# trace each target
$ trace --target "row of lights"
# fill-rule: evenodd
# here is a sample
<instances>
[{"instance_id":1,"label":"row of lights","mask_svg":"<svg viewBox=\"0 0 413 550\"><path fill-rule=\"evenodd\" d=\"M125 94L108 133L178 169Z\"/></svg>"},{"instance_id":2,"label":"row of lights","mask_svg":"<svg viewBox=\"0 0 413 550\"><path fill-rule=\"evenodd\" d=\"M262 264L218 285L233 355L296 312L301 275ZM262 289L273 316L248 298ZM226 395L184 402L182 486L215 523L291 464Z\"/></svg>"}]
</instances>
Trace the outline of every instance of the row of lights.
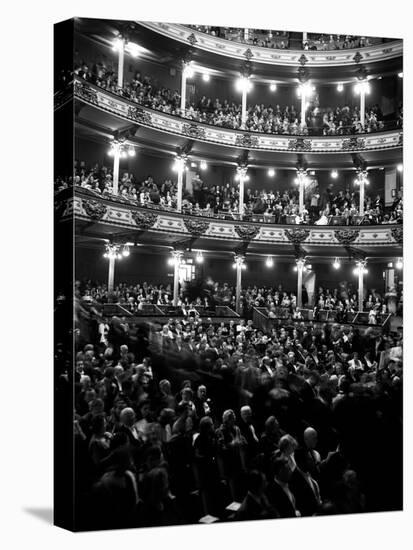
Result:
<instances>
[{"instance_id":1,"label":"row of lights","mask_svg":"<svg viewBox=\"0 0 413 550\"><path fill-rule=\"evenodd\" d=\"M105 248L104 257L109 259L113 258L119 260L130 255L129 244L121 245L109 243L104 246ZM168 260L168 265L180 265L183 261L182 253L177 253L173 251L171 256ZM243 256L236 256L234 260L233 269L240 265L243 270L248 269ZM363 274L368 274L368 270L365 266L365 262L357 262L357 265L352 272L356 275L359 275L361 269L363 270ZM394 267L400 271L403 267L403 262L402 258L399 258L395 263L391 262L387 266L391 268ZM265 264L267 268L274 268L274 259L271 255L266 257ZM197 251L195 258L196 263L201 264L204 262L204 257L202 251ZM332 263L333 268L337 270L341 268L341 261L337 256ZM306 264L302 260L303 272L312 270L312 264ZM297 265L293 267L294 272L298 270Z\"/></svg>"},{"instance_id":2,"label":"row of lights","mask_svg":"<svg viewBox=\"0 0 413 550\"><path fill-rule=\"evenodd\" d=\"M167 261L168 265L174 266L183 264L184 262L183 254L175 251L172 251L170 256ZM204 262L204 257L202 251L197 251L195 258L196 263L201 264Z\"/></svg>"},{"instance_id":3,"label":"row of lights","mask_svg":"<svg viewBox=\"0 0 413 550\"><path fill-rule=\"evenodd\" d=\"M118 141L113 141L110 146L108 153L109 156L114 156L117 149L119 149L119 154L120 158L135 157L136 153L135 148L131 145L128 146L122 143L116 142Z\"/></svg>"},{"instance_id":4,"label":"row of lights","mask_svg":"<svg viewBox=\"0 0 413 550\"><path fill-rule=\"evenodd\" d=\"M121 260L121 259L130 255L130 250L128 244L122 245L110 243L105 245L105 251L103 255L104 258Z\"/></svg>"},{"instance_id":5,"label":"row of lights","mask_svg":"<svg viewBox=\"0 0 413 550\"><path fill-rule=\"evenodd\" d=\"M111 143L108 153L109 156L114 156L116 148L119 147L120 151L120 158L135 157L136 155L136 151L134 147L130 145L128 146L115 141ZM208 166L206 161L203 160L199 162L199 168L203 171L207 170ZM179 170L181 160L178 158L176 158L173 167L174 172ZM267 171L267 175L270 177L274 177L276 174L276 170L273 168L269 168ZM337 179L338 175L338 171L335 168L330 174L333 179ZM403 172L403 164L397 164L397 172ZM195 162L191 162L191 168L197 168L198 166ZM309 175L315 175L315 171L311 171ZM248 174L245 178L246 181L250 180ZM235 176L236 181L240 176ZM294 183L298 183L297 177ZM188 166L184 168L188 171ZM368 180L364 183L368 184Z\"/></svg>"}]
</instances>

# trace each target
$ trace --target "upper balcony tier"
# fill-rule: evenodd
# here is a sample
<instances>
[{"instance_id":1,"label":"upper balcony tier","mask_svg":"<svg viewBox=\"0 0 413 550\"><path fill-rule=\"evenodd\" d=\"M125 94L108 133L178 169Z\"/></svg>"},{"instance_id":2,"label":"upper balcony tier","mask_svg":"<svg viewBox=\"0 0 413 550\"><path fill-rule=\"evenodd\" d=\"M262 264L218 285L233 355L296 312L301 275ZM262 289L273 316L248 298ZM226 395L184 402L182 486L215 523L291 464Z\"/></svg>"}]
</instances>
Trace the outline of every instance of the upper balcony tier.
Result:
<instances>
[{"instance_id":1,"label":"upper balcony tier","mask_svg":"<svg viewBox=\"0 0 413 550\"><path fill-rule=\"evenodd\" d=\"M272 134L229 129L193 121L177 115L171 115L151 108L145 107L112 91L105 90L76 76L74 84L74 92L76 99L87 105L129 122L158 131L196 141L239 149L246 149L269 152L290 153L305 153L309 154L375 152L394 149L402 147L403 137L402 130L396 128L388 131L369 133L361 133L354 135L328 136L294 135ZM56 107L60 107L69 96L60 95L56 97Z\"/></svg>"},{"instance_id":2,"label":"upper balcony tier","mask_svg":"<svg viewBox=\"0 0 413 550\"><path fill-rule=\"evenodd\" d=\"M248 252L280 254L291 254L299 247L309 254L317 256L338 256L349 253L349 249L358 249L361 254L377 257L394 256L403 244L403 228L401 224L361 226L321 226L260 223L259 221L231 220L210 217L187 215L176 211L152 207L143 207L112 195L100 195L80 187L76 187L62 191L56 195L55 202L58 215L62 221L75 217L77 234L89 238L134 240L138 235L138 241L143 244L171 246L189 239L196 239L199 247L213 250L232 251L244 243L248 243Z\"/></svg>"},{"instance_id":3,"label":"upper balcony tier","mask_svg":"<svg viewBox=\"0 0 413 550\"><path fill-rule=\"evenodd\" d=\"M201 50L218 55L243 60L250 60L256 63L283 66L292 66L297 67L300 63L313 68L326 67L347 67L359 62L371 64L396 58L402 56L403 41L399 40L352 49L345 49L322 51L304 51L300 49L279 49L262 47L251 44L243 44L236 41L218 37L178 24L155 22L139 22L140 25L171 39L175 40Z\"/></svg>"}]
</instances>

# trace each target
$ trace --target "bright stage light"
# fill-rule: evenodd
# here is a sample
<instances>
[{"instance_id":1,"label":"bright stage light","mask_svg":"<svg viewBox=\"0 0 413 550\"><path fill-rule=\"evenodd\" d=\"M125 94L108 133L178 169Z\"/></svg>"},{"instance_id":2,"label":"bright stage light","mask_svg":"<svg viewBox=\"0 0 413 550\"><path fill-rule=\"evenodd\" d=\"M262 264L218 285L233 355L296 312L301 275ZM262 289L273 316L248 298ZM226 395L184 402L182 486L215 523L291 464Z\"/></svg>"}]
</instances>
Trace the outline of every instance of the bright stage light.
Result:
<instances>
[{"instance_id":1,"label":"bright stage light","mask_svg":"<svg viewBox=\"0 0 413 550\"><path fill-rule=\"evenodd\" d=\"M210 78L210 75L207 73L203 73L202 77L203 81L208 82L209 82Z\"/></svg>"},{"instance_id":2,"label":"bright stage light","mask_svg":"<svg viewBox=\"0 0 413 550\"><path fill-rule=\"evenodd\" d=\"M337 86L337 90L338 92L342 92L344 88L343 84L341 83L340 82Z\"/></svg>"},{"instance_id":3,"label":"bright stage light","mask_svg":"<svg viewBox=\"0 0 413 550\"><path fill-rule=\"evenodd\" d=\"M269 177L274 177L275 175L275 170L273 168L269 168L271 169L268 169L267 173Z\"/></svg>"},{"instance_id":4,"label":"bright stage light","mask_svg":"<svg viewBox=\"0 0 413 550\"><path fill-rule=\"evenodd\" d=\"M270 86L270 91L275 92L277 89L277 85L275 83L271 83Z\"/></svg>"},{"instance_id":5,"label":"bright stage light","mask_svg":"<svg viewBox=\"0 0 413 550\"><path fill-rule=\"evenodd\" d=\"M268 256L265 263L268 268L269 268L273 267L274 263L274 261L272 257L270 256Z\"/></svg>"}]
</instances>

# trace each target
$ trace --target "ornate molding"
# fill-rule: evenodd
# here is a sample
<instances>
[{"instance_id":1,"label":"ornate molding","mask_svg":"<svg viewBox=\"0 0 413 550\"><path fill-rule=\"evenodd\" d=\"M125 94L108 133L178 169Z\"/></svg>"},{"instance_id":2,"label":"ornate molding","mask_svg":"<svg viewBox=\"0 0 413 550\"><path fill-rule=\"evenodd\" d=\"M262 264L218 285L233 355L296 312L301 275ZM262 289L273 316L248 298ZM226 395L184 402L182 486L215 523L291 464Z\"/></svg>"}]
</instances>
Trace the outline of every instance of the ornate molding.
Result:
<instances>
[{"instance_id":1,"label":"ornate molding","mask_svg":"<svg viewBox=\"0 0 413 550\"><path fill-rule=\"evenodd\" d=\"M187 38L188 41L193 47L198 41L194 33L192 32Z\"/></svg>"},{"instance_id":2,"label":"ornate molding","mask_svg":"<svg viewBox=\"0 0 413 550\"><path fill-rule=\"evenodd\" d=\"M344 139L342 142L342 149L347 151L352 150L362 150L366 148L366 141L364 138L352 137L348 139Z\"/></svg>"},{"instance_id":3,"label":"ornate molding","mask_svg":"<svg viewBox=\"0 0 413 550\"><path fill-rule=\"evenodd\" d=\"M197 123L191 123L189 124L183 124L182 129L183 133L189 137L197 139L204 139L205 137L205 128L196 124Z\"/></svg>"},{"instance_id":4,"label":"ornate molding","mask_svg":"<svg viewBox=\"0 0 413 550\"><path fill-rule=\"evenodd\" d=\"M142 229L149 229L154 226L156 222L158 217L156 214L152 213L145 213L137 211L132 212L132 217L137 225Z\"/></svg>"},{"instance_id":5,"label":"ornate molding","mask_svg":"<svg viewBox=\"0 0 413 550\"><path fill-rule=\"evenodd\" d=\"M289 150L300 151L311 151L312 149L312 144L310 139L305 139L300 137L295 139L290 139L288 143L288 148Z\"/></svg>"},{"instance_id":6,"label":"ornate molding","mask_svg":"<svg viewBox=\"0 0 413 550\"><path fill-rule=\"evenodd\" d=\"M258 234L260 230L261 229L257 226L253 225L236 225L235 228L236 233L238 234L241 239L246 240L251 240L255 238Z\"/></svg>"},{"instance_id":7,"label":"ornate molding","mask_svg":"<svg viewBox=\"0 0 413 550\"><path fill-rule=\"evenodd\" d=\"M137 107L129 106L128 111L128 117L132 119L134 121L139 122L145 124L151 125L152 121L152 117L151 114L146 111L142 108L141 107Z\"/></svg>"},{"instance_id":8,"label":"ornate molding","mask_svg":"<svg viewBox=\"0 0 413 550\"><path fill-rule=\"evenodd\" d=\"M258 138L248 133L244 134L239 134L236 136L235 143L236 146L246 148L257 147L258 145Z\"/></svg>"},{"instance_id":9,"label":"ornate molding","mask_svg":"<svg viewBox=\"0 0 413 550\"><path fill-rule=\"evenodd\" d=\"M402 131L398 129L391 131L366 134L363 138L356 136L350 138L343 136L307 136L303 137L255 132L251 134L207 124L192 122L177 115L172 115L138 105L130 100L100 88L94 85L78 80L82 87L76 86L75 91L75 97L83 102L94 105L124 120L134 122L140 125L170 133L174 135L189 137L193 139L201 139L206 142L245 149L252 148L269 152L301 152L310 151L317 154L353 151L380 150L401 147L400 138Z\"/></svg>"},{"instance_id":10,"label":"ornate molding","mask_svg":"<svg viewBox=\"0 0 413 550\"><path fill-rule=\"evenodd\" d=\"M335 238L342 244L347 245L355 241L359 235L359 230L335 230L334 233Z\"/></svg>"},{"instance_id":11,"label":"ornate molding","mask_svg":"<svg viewBox=\"0 0 413 550\"><path fill-rule=\"evenodd\" d=\"M184 218L184 222L185 226L191 234L195 236L199 236L205 233L209 227L209 223L201 220L192 219L188 218Z\"/></svg>"},{"instance_id":12,"label":"ornate molding","mask_svg":"<svg viewBox=\"0 0 413 550\"><path fill-rule=\"evenodd\" d=\"M402 243L403 241L403 227L401 226L397 226L391 228L392 237L396 240L397 243Z\"/></svg>"},{"instance_id":13,"label":"ornate molding","mask_svg":"<svg viewBox=\"0 0 413 550\"><path fill-rule=\"evenodd\" d=\"M195 47L216 54L227 57L245 60L247 51L250 50L255 63L263 63L272 65L291 66L297 66L300 58L303 54L303 50L290 50L266 48L220 38L198 31L180 24L151 22L139 22L140 25L174 40L188 44L189 36L193 35L197 41ZM358 49L344 49L329 51L306 51L305 55L308 59L307 65L314 67L349 66L354 65ZM371 63L402 56L403 48L402 39L384 44L362 47L363 56Z\"/></svg>"},{"instance_id":14,"label":"ornate molding","mask_svg":"<svg viewBox=\"0 0 413 550\"><path fill-rule=\"evenodd\" d=\"M299 244L306 240L310 234L310 230L301 228L299 229L286 229L285 232L286 235L289 240L290 241L295 244Z\"/></svg>"},{"instance_id":15,"label":"ornate molding","mask_svg":"<svg viewBox=\"0 0 413 550\"><path fill-rule=\"evenodd\" d=\"M101 202L94 200L84 200L82 204L87 215L91 218L97 221L101 220L104 215L106 214L107 210L107 206Z\"/></svg>"},{"instance_id":16,"label":"ornate molding","mask_svg":"<svg viewBox=\"0 0 413 550\"><path fill-rule=\"evenodd\" d=\"M245 54L243 54L245 58L249 61L253 56L254 58L254 55L251 50L250 48L246 48L248 49L243 53Z\"/></svg>"},{"instance_id":17,"label":"ornate molding","mask_svg":"<svg viewBox=\"0 0 413 550\"><path fill-rule=\"evenodd\" d=\"M84 99L88 102L98 105L98 96L97 91L87 84L79 81L75 81L74 85L74 89L75 95Z\"/></svg>"}]
</instances>

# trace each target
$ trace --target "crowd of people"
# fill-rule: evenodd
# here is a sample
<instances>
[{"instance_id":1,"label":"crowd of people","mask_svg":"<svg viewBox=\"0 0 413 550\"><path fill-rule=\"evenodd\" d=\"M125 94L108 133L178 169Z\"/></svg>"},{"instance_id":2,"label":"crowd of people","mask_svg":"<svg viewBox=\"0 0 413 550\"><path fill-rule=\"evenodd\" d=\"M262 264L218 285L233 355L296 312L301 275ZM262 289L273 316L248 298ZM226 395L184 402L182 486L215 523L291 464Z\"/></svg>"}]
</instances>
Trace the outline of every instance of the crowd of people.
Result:
<instances>
[{"instance_id":1,"label":"crowd of people","mask_svg":"<svg viewBox=\"0 0 413 550\"><path fill-rule=\"evenodd\" d=\"M173 306L173 290L171 284L151 284L145 283L135 285L120 283L110 293L105 284L93 285L89 284L81 298L82 302L92 304L100 310L104 304L110 303L119 304L124 311L136 315L147 312L147 306ZM289 317L292 321L299 321L304 319L302 311L297 307L296 292L285 288L281 284L273 287L248 286L242 289L240 307L242 317L249 320L253 319L254 308L266 308L268 317L272 319ZM227 306L235 312L236 308L235 287L226 282L221 284L208 280L206 285L200 286L198 282L184 282L180 284L177 305L177 309L183 317L198 316L205 311L213 315L217 306ZM359 311L358 290L352 283L344 283L337 287L331 288L318 287L311 295L303 285L302 290L302 305L313 312L312 318L317 321L323 312L333 312L336 322L347 322L348 314L355 314ZM376 325L388 315L387 297L373 288L367 291L363 303L363 311L368 313L368 324Z\"/></svg>"},{"instance_id":2,"label":"crowd of people","mask_svg":"<svg viewBox=\"0 0 413 550\"><path fill-rule=\"evenodd\" d=\"M397 352L402 344L400 334L362 333L350 326L295 323L293 327L279 327L265 333L243 319L222 324L194 315L169 320L160 327L129 326L117 317L105 319L93 305L86 307L81 297L92 290L89 284L77 283L75 294L75 327L76 359L73 374L58 345L56 360L60 395L64 394L72 380L75 385L75 432L76 492L78 503L78 526L86 529L180 524L184 523L277 518L393 510L402 508L401 462L402 404L402 362Z\"/></svg>"},{"instance_id":3,"label":"crowd of people","mask_svg":"<svg viewBox=\"0 0 413 550\"><path fill-rule=\"evenodd\" d=\"M380 193L375 196L365 195L364 216L359 214L359 193L348 188L334 192L333 185L327 186L322 192L317 185L313 185L305 192L303 212L299 213L299 196L298 189L277 190L254 189L247 187L244 197L244 213L241 218L247 221L257 220L264 222L280 224L355 225L367 225L403 223L403 194L401 189L390 206L386 207ZM209 185L201 179L200 174L196 173L191 182L192 190L184 188L183 192L182 209L183 213L196 216L217 217L229 219L239 219L239 192L237 184ZM124 171L120 176L118 194L121 199L135 204L154 208L175 209L177 205L177 183L169 178L158 184L150 173L141 183L133 173ZM55 188L57 192L74 184L102 195L113 196L113 178L111 169L101 165L88 166L84 161L76 162L74 178L56 178Z\"/></svg>"},{"instance_id":4,"label":"crowd of people","mask_svg":"<svg viewBox=\"0 0 413 550\"><path fill-rule=\"evenodd\" d=\"M150 76L137 71L130 82L125 82L120 90L117 84L116 72L102 61L95 63L90 67L84 61L75 66L74 74L113 93L118 94L141 105L170 114L184 117L189 120L235 130L242 128L251 132L287 135L348 135L380 131L385 129L384 117L378 104L366 106L364 125L360 119L360 112L357 106L347 105L330 108L320 108L317 101L308 102L305 118L305 123L301 124L300 110L294 105L288 106L256 104L248 106L245 125L242 126L241 103L203 96L187 103L184 114L181 110L181 101L180 92L161 85ZM399 108L395 125L402 127L401 107ZM69 79L66 74L65 81Z\"/></svg>"},{"instance_id":5,"label":"crowd of people","mask_svg":"<svg viewBox=\"0 0 413 550\"><path fill-rule=\"evenodd\" d=\"M363 48L377 43L381 43L383 39L351 35L331 35L308 33L306 39L290 39L290 33L282 31L249 29L239 28L210 26L188 25L196 30L216 37L238 42L249 45L275 49L299 49L317 51L328 51L346 49Z\"/></svg>"}]
</instances>

